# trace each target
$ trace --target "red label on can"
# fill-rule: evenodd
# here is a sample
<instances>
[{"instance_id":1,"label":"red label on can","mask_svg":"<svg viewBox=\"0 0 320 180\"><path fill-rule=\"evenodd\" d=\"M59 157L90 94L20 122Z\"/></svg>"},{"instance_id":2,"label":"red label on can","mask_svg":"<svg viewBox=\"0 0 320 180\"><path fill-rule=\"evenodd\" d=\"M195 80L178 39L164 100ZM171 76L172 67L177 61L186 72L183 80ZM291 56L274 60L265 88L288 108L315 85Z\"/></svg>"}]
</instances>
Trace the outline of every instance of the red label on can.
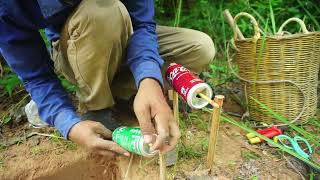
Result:
<instances>
[{"instance_id":1,"label":"red label on can","mask_svg":"<svg viewBox=\"0 0 320 180\"><path fill-rule=\"evenodd\" d=\"M176 64L169 66L166 71L166 78L169 83L178 94L186 101L187 101L188 94L191 88L196 85L204 82L195 75L190 71L181 65L179 64Z\"/></svg>"}]
</instances>

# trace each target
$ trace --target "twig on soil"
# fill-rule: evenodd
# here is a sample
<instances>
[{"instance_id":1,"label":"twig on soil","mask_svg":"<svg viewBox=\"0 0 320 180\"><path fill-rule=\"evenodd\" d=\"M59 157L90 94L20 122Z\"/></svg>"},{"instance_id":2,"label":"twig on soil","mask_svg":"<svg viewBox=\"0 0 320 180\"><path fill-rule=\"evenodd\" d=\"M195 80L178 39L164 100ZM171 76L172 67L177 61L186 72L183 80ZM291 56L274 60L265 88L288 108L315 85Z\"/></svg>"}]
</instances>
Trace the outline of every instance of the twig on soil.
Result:
<instances>
[{"instance_id":1,"label":"twig on soil","mask_svg":"<svg viewBox=\"0 0 320 180\"><path fill-rule=\"evenodd\" d=\"M7 111L6 111L0 115L0 126L4 125L3 124L2 119L8 116L12 116L10 114L10 112L14 111L18 111L24 104L24 102L29 96L29 94L25 94L27 95L24 95L22 99L17 103L10 106Z\"/></svg>"},{"instance_id":2,"label":"twig on soil","mask_svg":"<svg viewBox=\"0 0 320 180\"><path fill-rule=\"evenodd\" d=\"M223 111L223 113L233 116L240 118L243 116L237 113L231 112Z\"/></svg>"},{"instance_id":3,"label":"twig on soil","mask_svg":"<svg viewBox=\"0 0 320 180\"><path fill-rule=\"evenodd\" d=\"M302 174L300 172L290 161L284 154L283 156L284 158L287 162L292 168L292 169L300 175L303 180L306 180Z\"/></svg>"},{"instance_id":4,"label":"twig on soil","mask_svg":"<svg viewBox=\"0 0 320 180\"><path fill-rule=\"evenodd\" d=\"M130 159L125 175L124 180L129 180L128 177L132 164L134 155L132 152L131 155Z\"/></svg>"},{"instance_id":5,"label":"twig on soil","mask_svg":"<svg viewBox=\"0 0 320 180\"><path fill-rule=\"evenodd\" d=\"M36 132L32 132L29 134L27 135L30 136L30 137L36 135L48 137L56 138L61 139L66 139L63 137L57 136L50 134L40 133Z\"/></svg>"},{"instance_id":6,"label":"twig on soil","mask_svg":"<svg viewBox=\"0 0 320 180\"><path fill-rule=\"evenodd\" d=\"M33 136L36 135L48 137L61 139L65 139L65 138L49 134L40 133L36 132L32 132L27 135L22 137L19 137L9 142L5 143L0 143L1 146L8 147L16 144L20 142L24 141Z\"/></svg>"},{"instance_id":7,"label":"twig on soil","mask_svg":"<svg viewBox=\"0 0 320 180\"><path fill-rule=\"evenodd\" d=\"M152 159L148 161L142 165L140 163L139 168L141 169L145 169L145 166L151 163L157 159L158 158L152 158Z\"/></svg>"}]
</instances>

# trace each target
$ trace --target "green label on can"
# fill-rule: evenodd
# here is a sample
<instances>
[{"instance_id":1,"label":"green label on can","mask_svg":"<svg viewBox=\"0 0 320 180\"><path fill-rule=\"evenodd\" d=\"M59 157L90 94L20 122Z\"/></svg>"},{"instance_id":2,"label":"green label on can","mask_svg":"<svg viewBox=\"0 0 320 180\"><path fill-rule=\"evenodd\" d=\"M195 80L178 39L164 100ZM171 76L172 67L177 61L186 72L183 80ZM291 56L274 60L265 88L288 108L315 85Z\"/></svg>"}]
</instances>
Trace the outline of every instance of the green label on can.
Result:
<instances>
[{"instance_id":1,"label":"green label on can","mask_svg":"<svg viewBox=\"0 0 320 180\"><path fill-rule=\"evenodd\" d=\"M113 141L115 142L123 148L133 153L138 154L144 156L152 156L153 154L148 151L148 147L145 146L143 142L143 138L142 136L141 129L137 127L119 127L113 132L112 137Z\"/></svg>"}]
</instances>

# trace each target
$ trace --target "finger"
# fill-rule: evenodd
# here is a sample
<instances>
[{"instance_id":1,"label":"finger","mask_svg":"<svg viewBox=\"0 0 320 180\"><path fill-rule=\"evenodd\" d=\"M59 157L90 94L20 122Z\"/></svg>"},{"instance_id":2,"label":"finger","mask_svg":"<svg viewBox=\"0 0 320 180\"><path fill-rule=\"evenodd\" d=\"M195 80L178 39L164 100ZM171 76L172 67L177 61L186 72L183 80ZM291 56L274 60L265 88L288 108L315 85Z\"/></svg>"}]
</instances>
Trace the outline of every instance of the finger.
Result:
<instances>
[{"instance_id":1,"label":"finger","mask_svg":"<svg viewBox=\"0 0 320 180\"><path fill-rule=\"evenodd\" d=\"M176 148L177 145L179 141L181 135L179 129L179 128L176 122L174 120L173 122L169 124L170 134L169 142L164 145L160 150L161 152L165 153L171 151Z\"/></svg>"},{"instance_id":2,"label":"finger","mask_svg":"<svg viewBox=\"0 0 320 180\"><path fill-rule=\"evenodd\" d=\"M146 108L140 107L137 105L136 104L134 109L137 118L139 122L140 128L143 136L144 142L144 143L148 144L154 142L152 141L153 137L153 134L155 134L155 131L153 123L152 124L151 119L150 108L144 107Z\"/></svg>"},{"instance_id":3,"label":"finger","mask_svg":"<svg viewBox=\"0 0 320 180\"><path fill-rule=\"evenodd\" d=\"M112 137L112 131L108 129L103 125L101 123L97 123L93 129L94 131L95 132L100 135L105 139L111 139Z\"/></svg>"},{"instance_id":4,"label":"finger","mask_svg":"<svg viewBox=\"0 0 320 180\"><path fill-rule=\"evenodd\" d=\"M175 146L165 145L167 144L163 145L160 149L160 152L164 154L173 150L174 148L175 150Z\"/></svg>"},{"instance_id":5,"label":"finger","mask_svg":"<svg viewBox=\"0 0 320 180\"><path fill-rule=\"evenodd\" d=\"M122 148L117 144L115 142L106 140L99 138L97 141L96 145L96 149L99 150L106 150L111 151L117 153L121 155L128 156L130 156L130 153L124 149Z\"/></svg>"},{"instance_id":6,"label":"finger","mask_svg":"<svg viewBox=\"0 0 320 180\"><path fill-rule=\"evenodd\" d=\"M170 114L169 116L165 113L160 113L156 115L155 118L157 133L157 137L155 143L152 145L151 150L153 151L157 149L160 149L161 146L163 146L169 135L169 131L168 122L170 118Z\"/></svg>"},{"instance_id":7,"label":"finger","mask_svg":"<svg viewBox=\"0 0 320 180\"><path fill-rule=\"evenodd\" d=\"M170 136L171 136L169 140L169 145L175 147L178 143L181 136L181 135L178 124L176 123L178 122L172 121L173 122L169 123Z\"/></svg>"}]
</instances>

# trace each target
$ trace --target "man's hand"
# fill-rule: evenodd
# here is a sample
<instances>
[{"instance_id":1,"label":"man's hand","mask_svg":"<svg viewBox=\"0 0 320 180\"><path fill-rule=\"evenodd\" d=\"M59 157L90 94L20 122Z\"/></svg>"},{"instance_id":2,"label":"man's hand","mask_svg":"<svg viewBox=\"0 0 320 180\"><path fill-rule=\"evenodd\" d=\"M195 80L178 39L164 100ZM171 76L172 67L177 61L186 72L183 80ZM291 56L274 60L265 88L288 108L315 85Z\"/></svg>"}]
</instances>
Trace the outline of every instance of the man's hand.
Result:
<instances>
[{"instance_id":1,"label":"man's hand","mask_svg":"<svg viewBox=\"0 0 320 180\"><path fill-rule=\"evenodd\" d=\"M170 108L167 103L162 91L161 87L157 81L153 79L147 78L140 82L139 89L134 101L134 110L140 125L143 134L144 142L148 144L152 143L151 150L159 150L162 152L167 152L174 149L180 137L180 132L177 124L174 119L173 114ZM157 134L155 142L154 143L152 138L154 134ZM154 119L155 124L151 123Z\"/></svg>"},{"instance_id":2,"label":"man's hand","mask_svg":"<svg viewBox=\"0 0 320 180\"><path fill-rule=\"evenodd\" d=\"M93 121L87 120L86 121L82 121L74 125L71 129L68 136L70 140L84 147L97 154L99 154L105 156L114 156L118 154L126 156L130 156L129 152L125 150L118 145L114 142L110 140L112 137L112 132L108 129L104 127L101 123Z\"/></svg>"}]
</instances>

